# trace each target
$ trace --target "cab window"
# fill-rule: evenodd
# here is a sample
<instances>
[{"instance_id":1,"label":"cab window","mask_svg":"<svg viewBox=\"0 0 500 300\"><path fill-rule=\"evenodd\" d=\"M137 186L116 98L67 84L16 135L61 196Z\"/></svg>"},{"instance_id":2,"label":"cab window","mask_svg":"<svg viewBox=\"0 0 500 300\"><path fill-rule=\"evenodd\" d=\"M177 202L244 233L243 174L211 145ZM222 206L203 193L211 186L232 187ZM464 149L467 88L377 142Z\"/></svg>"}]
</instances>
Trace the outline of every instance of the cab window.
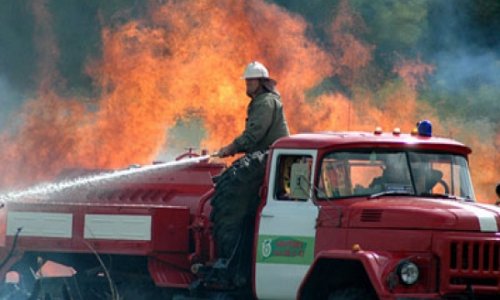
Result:
<instances>
[{"instance_id":1,"label":"cab window","mask_svg":"<svg viewBox=\"0 0 500 300\"><path fill-rule=\"evenodd\" d=\"M384 149L367 149L361 150L335 152L329 153L322 159L319 171L316 193L318 199L330 199L350 197L369 196L381 193L430 197L443 196L447 197L452 196L473 200L474 196L470 179L467 162L465 157L448 153L441 153L410 151L388 151Z\"/></svg>"},{"instance_id":2,"label":"cab window","mask_svg":"<svg viewBox=\"0 0 500 300\"><path fill-rule=\"evenodd\" d=\"M467 161L464 157L454 155L435 153L410 153L410 158L411 168L414 174L416 194L440 194L453 195L461 198L470 199L475 199L471 184Z\"/></svg>"},{"instance_id":3,"label":"cab window","mask_svg":"<svg viewBox=\"0 0 500 300\"><path fill-rule=\"evenodd\" d=\"M306 201L310 196L312 186L311 185L311 177L312 157L309 155L281 155L278 159L278 164L275 187L275 199L279 200L298 201Z\"/></svg>"}]
</instances>

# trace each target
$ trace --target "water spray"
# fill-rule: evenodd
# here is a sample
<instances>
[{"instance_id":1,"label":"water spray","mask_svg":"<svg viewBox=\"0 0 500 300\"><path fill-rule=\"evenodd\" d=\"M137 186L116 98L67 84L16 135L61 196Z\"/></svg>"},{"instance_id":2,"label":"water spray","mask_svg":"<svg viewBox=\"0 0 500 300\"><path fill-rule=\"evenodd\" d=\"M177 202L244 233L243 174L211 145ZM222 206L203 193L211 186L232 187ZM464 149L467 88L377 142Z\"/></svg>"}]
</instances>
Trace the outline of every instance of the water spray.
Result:
<instances>
[{"instance_id":1,"label":"water spray","mask_svg":"<svg viewBox=\"0 0 500 300\"><path fill-rule=\"evenodd\" d=\"M213 157L218 157L217 153L210 155L206 155L184 159L176 161L161 163L138 167L133 167L128 169L99 174L90 176L86 176L60 182L42 184L23 190L0 194L0 202L9 202L20 198L37 196L43 199L52 193L61 192L71 189L85 187L85 189L111 182L117 182L124 179L128 179L157 171L174 168L183 167L199 163Z\"/></svg>"}]
</instances>

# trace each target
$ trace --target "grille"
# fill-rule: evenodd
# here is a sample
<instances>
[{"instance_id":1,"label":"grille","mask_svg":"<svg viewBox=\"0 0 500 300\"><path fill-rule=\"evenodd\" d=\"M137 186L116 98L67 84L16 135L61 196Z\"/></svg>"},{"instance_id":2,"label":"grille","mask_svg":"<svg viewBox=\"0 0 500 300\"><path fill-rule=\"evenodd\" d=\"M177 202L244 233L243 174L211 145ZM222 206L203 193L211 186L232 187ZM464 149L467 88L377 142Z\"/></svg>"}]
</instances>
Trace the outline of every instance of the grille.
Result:
<instances>
[{"instance_id":1,"label":"grille","mask_svg":"<svg viewBox=\"0 0 500 300\"><path fill-rule=\"evenodd\" d=\"M498 286L500 274L500 241L489 241L452 241L449 245L449 284L454 285L462 285L489 286Z\"/></svg>"},{"instance_id":2,"label":"grille","mask_svg":"<svg viewBox=\"0 0 500 300\"><path fill-rule=\"evenodd\" d=\"M360 220L362 221L360 222L380 222L381 220L383 210L375 209L366 209L362 211Z\"/></svg>"},{"instance_id":3,"label":"grille","mask_svg":"<svg viewBox=\"0 0 500 300\"><path fill-rule=\"evenodd\" d=\"M476 241L472 242L452 242L450 246L450 269L463 272L474 271L489 272L500 271L500 242L490 241L485 241L479 242Z\"/></svg>"}]
</instances>

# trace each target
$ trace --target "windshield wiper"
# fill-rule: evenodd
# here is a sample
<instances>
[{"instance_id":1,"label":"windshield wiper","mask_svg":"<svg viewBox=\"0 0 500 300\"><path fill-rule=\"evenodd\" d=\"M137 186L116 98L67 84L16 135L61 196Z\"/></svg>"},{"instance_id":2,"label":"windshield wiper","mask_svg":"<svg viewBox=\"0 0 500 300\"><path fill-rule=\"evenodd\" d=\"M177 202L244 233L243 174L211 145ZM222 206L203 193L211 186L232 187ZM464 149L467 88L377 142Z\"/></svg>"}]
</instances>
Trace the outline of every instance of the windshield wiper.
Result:
<instances>
[{"instance_id":1,"label":"windshield wiper","mask_svg":"<svg viewBox=\"0 0 500 300\"><path fill-rule=\"evenodd\" d=\"M443 193L430 193L426 192L424 193L420 193L418 196L434 198L443 198L457 200L468 202L473 202L475 201L468 197L464 198L462 197L458 197L454 195Z\"/></svg>"},{"instance_id":2,"label":"windshield wiper","mask_svg":"<svg viewBox=\"0 0 500 300\"><path fill-rule=\"evenodd\" d=\"M414 196L414 194L409 192L400 191L388 190L389 191L384 191L370 195L368 198L371 199L377 198L383 196Z\"/></svg>"},{"instance_id":3,"label":"windshield wiper","mask_svg":"<svg viewBox=\"0 0 500 300\"><path fill-rule=\"evenodd\" d=\"M458 198L454 196L449 194L443 193L434 193L425 192L418 194L418 196L434 198L443 198L452 199L456 199Z\"/></svg>"}]
</instances>

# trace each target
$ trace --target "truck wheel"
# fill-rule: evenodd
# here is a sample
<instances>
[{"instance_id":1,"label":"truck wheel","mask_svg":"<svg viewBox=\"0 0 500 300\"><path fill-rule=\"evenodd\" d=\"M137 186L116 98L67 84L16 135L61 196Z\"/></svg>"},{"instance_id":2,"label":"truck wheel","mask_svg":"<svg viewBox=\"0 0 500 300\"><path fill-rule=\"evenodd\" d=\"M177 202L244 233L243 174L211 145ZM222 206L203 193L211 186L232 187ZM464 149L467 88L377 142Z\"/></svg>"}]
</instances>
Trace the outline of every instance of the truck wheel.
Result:
<instances>
[{"instance_id":1,"label":"truck wheel","mask_svg":"<svg viewBox=\"0 0 500 300\"><path fill-rule=\"evenodd\" d=\"M334 291L329 294L328 300L377 300L377 298L370 293L366 288L362 287L349 287L345 288L341 288Z\"/></svg>"},{"instance_id":2,"label":"truck wheel","mask_svg":"<svg viewBox=\"0 0 500 300\"><path fill-rule=\"evenodd\" d=\"M234 257L234 261L238 261L250 268L251 255L242 253L243 250L251 249L251 243L253 239L253 228L256 211L260 202L258 192L263 180L267 159L267 152L256 152L247 155L236 161L217 179L214 196L211 201L212 209L210 218L213 224L213 236L215 240L219 257L228 259ZM236 247L242 250L236 253ZM241 259L246 255L247 259Z\"/></svg>"}]
</instances>

